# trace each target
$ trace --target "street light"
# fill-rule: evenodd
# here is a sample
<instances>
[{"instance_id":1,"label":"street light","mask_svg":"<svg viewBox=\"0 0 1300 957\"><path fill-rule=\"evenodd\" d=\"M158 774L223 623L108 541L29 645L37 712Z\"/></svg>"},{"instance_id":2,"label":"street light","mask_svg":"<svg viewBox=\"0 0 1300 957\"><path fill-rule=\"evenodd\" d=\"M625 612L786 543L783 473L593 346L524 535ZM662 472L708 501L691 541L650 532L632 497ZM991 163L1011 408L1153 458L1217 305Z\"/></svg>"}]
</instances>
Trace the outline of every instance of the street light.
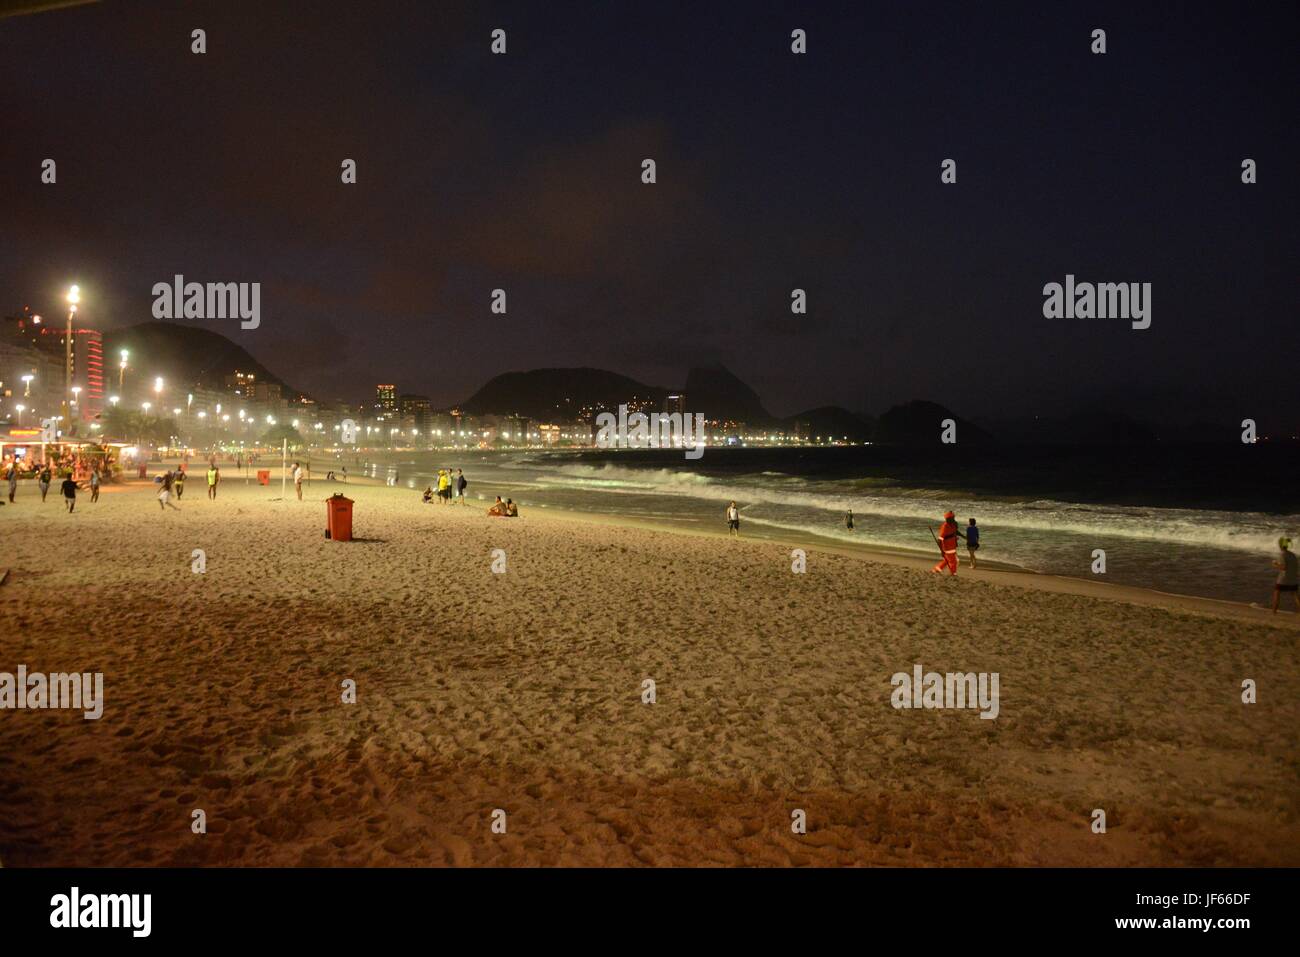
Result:
<instances>
[{"instance_id":1,"label":"street light","mask_svg":"<svg viewBox=\"0 0 1300 957\"><path fill-rule=\"evenodd\" d=\"M120 354L119 391L124 391L124 374L128 364L129 353L129 349L121 349Z\"/></svg>"},{"instance_id":2,"label":"street light","mask_svg":"<svg viewBox=\"0 0 1300 957\"><path fill-rule=\"evenodd\" d=\"M109 401L115 408L120 400L118 395L114 395L109 397Z\"/></svg>"},{"instance_id":3,"label":"street light","mask_svg":"<svg viewBox=\"0 0 1300 957\"><path fill-rule=\"evenodd\" d=\"M15 406L18 413L18 424L21 429L22 423L22 415L26 408L26 406L22 404L18 404Z\"/></svg>"},{"instance_id":4,"label":"street light","mask_svg":"<svg viewBox=\"0 0 1300 957\"><path fill-rule=\"evenodd\" d=\"M73 404L77 404L79 400L79 395L80 391L82 391L81 387L75 386L71 390L73 394Z\"/></svg>"},{"instance_id":5,"label":"street light","mask_svg":"<svg viewBox=\"0 0 1300 957\"><path fill-rule=\"evenodd\" d=\"M161 376L155 378L154 385L154 390L157 397L159 397L164 386L163 379Z\"/></svg>"},{"instance_id":6,"label":"street light","mask_svg":"<svg viewBox=\"0 0 1300 957\"><path fill-rule=\"evenodd\" d=\"M24 393L24 397L30 397L30 384L34 377L32 374L28 374L21 376L21 381L23 381L25 385Z\"/></svg>"},{"instance_id":7,"label":"street light","mask_svg":"<svg viewBox=\"0 0 1300 957\"><path fill-rule=\"evenodd\" d=\"M142 403L142 407L145 413L148 413L151 408L151 403L146 401Z\"/></svg>"}]
</instances>

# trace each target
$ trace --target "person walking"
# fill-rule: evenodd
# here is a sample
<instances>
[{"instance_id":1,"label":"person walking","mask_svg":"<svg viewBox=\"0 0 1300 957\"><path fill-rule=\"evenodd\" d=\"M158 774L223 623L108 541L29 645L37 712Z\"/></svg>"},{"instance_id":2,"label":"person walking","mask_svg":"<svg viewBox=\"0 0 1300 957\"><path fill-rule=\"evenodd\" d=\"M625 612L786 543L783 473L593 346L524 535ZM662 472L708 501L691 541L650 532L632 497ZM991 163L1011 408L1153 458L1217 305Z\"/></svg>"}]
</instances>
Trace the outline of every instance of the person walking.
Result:
<instances>
[{"instance_id":1,"label":"person walking","mask_svg":"<svg viewBox=\"0 0 1300 957\"><path fill-rule=\"evenodd\" d=\"M181 464L173 474L173 488L177 502L181 499L183 494L184 484L186 476L184 464Z\"/></svg>"},{"instance_id":2,"label":"person walking","mask_svg":"<svg viewBox=\"0 0 1300 957\"><path fill-rule=\"evenodd\" d=\"M969 561L972 569L977 568L976 553L980 546L980 530L977 525L975 517L971 517L968 522L966 537Z\"/></svg>"},{"instance_id":3,"label":"person walking","mask_svg":"<svg viewBox=\"0 0 1300 957\"><path fill-rule=\"evenodd\" d=\"M51 470L48 461L43 466L38 477L38 483L42 502L46 501L46 497L52 480Z\"/></svg>"},{"instance_id":4,"label":"person walking","mask_svg":"<svg viewBox=\"0 0 1300 957\"><path fill-rule=\"evenodd\" d=\"M1292 593L1298 611L1300 611L1300 565L1295 554L1290 549L1292 543L1290 538L1285 536L1278 539L1280 553L1279 558L1272 563L1273 567L1279 569L1273 592L1272 611L1276 615L1282 593Z\"/></svg>"},{"instance_id":5,"label":"person walking","mask_svg":"<svg viewBox=\"0 0 1300 957\"><path fill-rule=\"evenodd\" d=\"M933 567L932 572L941 572L946 568L954 577L957 573L958 561L957 557L958 539L964 537L958 529L953 511L949 511L945 513L938 537L941 553L941 560Z\"/></svg>"},{"instance_id":6,"label":"person walking","mask_svg":"<svg viewBox=\"0 0 1300 957\"><path fill-rule=\"evenodd\" d=\"M97 502L99 497L100 492L101 474L97 465L92 470L90 479L91 499L92 503Z\"/></svg>"},{"instance_id":7,"label":"person walking","mask_svg":"<svg viewBox=\"0 0 1300 957\"><path fill-rule=\"evenodd\" d=\"M304 476L304 470L299 462L295 462L292 471L292 477L295 488L297 498L300 502L302 499L302 484Z\"/></svg>"},{"instance_id":8,"label":"person walking","mask_svg":"<svg viewBox=\"0 0 1300 957\"><path fill-rule=\"evenodd\" d=\"M729 536L739 536L740 521L738 508L735 501L731 501L727 509L727 519Z\"/></svg>"},{"instance_id":9,"label":"person walking","mask_svg":"<svg viewBox=\"0 0 1300 957\"><path fill-rule=\"evenodd\" d=\"M14 503L18 480L17 459L11 461L7 474L8 490L8 500L10 504Z\"/></svg>"},{"instance_id":10,"label":"person walking","mask_svg":"<svg viewBox=\"0 0 1300 957\"><path fill-rule=\"evenodd\" d=\"M74 512L77 492L77 485L71 474L61 483L61 492L64 499L68 513Z\"/></svg>"}]
</instances>

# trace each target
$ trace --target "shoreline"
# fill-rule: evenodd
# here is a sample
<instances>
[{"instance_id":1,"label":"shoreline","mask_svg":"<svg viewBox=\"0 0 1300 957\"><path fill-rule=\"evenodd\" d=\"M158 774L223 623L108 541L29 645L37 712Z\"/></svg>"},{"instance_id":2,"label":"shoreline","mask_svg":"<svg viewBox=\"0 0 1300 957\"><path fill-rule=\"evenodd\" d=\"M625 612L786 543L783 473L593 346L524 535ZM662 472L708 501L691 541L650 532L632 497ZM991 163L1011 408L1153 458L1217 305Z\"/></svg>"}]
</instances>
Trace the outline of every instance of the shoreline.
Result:
<instances>
[{"instance_id":1,"label":"shoreline","mask_svg":"<svg viewBox=\"0 0 1300 957\"><path fill-rule=\"evenodd\" d=\"M958 577L1051 593L1104 600L1300 629L1300 614L1280 604L1276 615L1268 608L1235 601L1185 594L1104 581L1035 571L1007 562L981 558L980 568L970 569L965 550L960 548ZM746 534L743 513L740 539L751 542L770 543L836 554L862 561L930 571L933 561L912 551L870 544L855 544L818 536L802 537L793 532L775 529L759 535ZM528 505L526 517L551 516L568 521L726 540L730 537L719 519L717 528L686 520L656 519L546 505ZM420 489L389 485L380 479L354 474L345 481L326 482L324 468L318 477L304 483L305 493L316 481L332 493L353 486L367 488L389 488L412 495L419 506ZM480 502L485 511L496 492L480 493L478 488L509 489L528 486L480 480L466 507L473 508ZM280 465L269 466L272 489L280 480ZM114 484L149 486L152 481L132 478ZM190 478L190 485L203 490L197 473ZM178 460L165 460L161 466L174 466ZM257 486L255 477L242 484ZM458 507L429 504L432 508Z\"/></svg>"}]
</instances>

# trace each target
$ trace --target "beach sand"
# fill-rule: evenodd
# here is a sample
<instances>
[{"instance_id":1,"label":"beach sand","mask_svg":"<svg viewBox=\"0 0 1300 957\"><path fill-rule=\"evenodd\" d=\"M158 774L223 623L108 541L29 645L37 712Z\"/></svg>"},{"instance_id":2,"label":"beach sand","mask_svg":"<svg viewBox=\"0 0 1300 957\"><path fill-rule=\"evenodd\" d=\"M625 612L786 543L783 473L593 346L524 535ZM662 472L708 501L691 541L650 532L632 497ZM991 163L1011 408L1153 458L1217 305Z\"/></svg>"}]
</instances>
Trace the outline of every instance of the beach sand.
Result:
<instances>
[{"instance_id":1,"label":"beach sand","mask_svg":"<svg viewBox=\"0 0 1300 957\"><path fill-rule=\"evenodd\" d=\"M1297 770L1300 688L1297 617L1080 581L995 571L931 576L924 561L809 546L806 574L792 574L789 543L735 540L527 509L519 520L487 519L483 507L424 506L410 489L313 482L302 504L229 474L211 503L196 467L178 511L160 511L149 484L109 487L95 505L83 494L73 515L24 484L16 505L0 507L1 565L12 572L0 591L0 671L103 671L106 709L98 722L71 711L0 710L0 862L9 865L1300 865ZM999 672L1000 715L983 721L975 710L895 710L890 677L920 663L925 670ZM353 543L326 541L322 498L339 489L356 499ZM1242 680L1258 682L1258 704L1242 704ZM341 702L343 680L357 681L357 704ZM206 812L207 834L191 832L193 809ZM1107 833L1092 833L1092 810L1105 810ZM807 834L791 833L794 810L806 812ZM506 834L492 832L493 809L506 811ZM506 573L492 573L493 549L505 550ZM656 682L656 703L641 703L645 678ZM206 572L191 571L193 549L206 552Z\"/></svg>"}]
</instances>

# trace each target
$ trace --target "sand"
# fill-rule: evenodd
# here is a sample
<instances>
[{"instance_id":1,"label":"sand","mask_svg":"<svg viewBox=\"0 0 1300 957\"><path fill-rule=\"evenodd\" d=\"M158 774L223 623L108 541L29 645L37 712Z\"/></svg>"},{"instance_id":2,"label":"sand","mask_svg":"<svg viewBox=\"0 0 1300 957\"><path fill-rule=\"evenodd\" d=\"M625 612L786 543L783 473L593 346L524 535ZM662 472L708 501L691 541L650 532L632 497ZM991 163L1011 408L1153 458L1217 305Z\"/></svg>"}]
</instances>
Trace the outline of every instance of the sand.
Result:
<instances>
[{"instance_id":1,"label":"sand","mask_svg":"<svg viewBox=\"0 0 1300 957\"><path fill-rule=\"evenodd\" d=\"M0 507L1 565L13 571L0 590L0 671L103 671L106 703L99 722L68 711L0 711L0 861L8 865L1298 865L1297 767L1300 689L1297 617L1063 579L994 571L938 577L914 560L809 547L806 574L792 574L789 544L688 534L526 508L520 520L487 519L482 501L464 508L420 504L418 492L352 483L358 542L325 541L323 497L340 486L315 482L301 504L229 476L211 503L196 473L177 511L162 512L144 482L108 488L93 506L84 494L72 516L24 483L16 505ZM895 710L889 678L919 662L926 670L999 672L1001 713L992 721L971 710ZM1257 681L1258 704L1241 703L1241 681ZM357 703L341 702L343 680L356 680ZM807 834L791 833L794 810L806 812ZM1093 834L1091 813L1105 810L1107 833ZM643 679L656 681L656 703L642 703ZM190 829L195 808L206 812L207 834ZM492 573L493 549L505 550L506 573ZM194 548L206 551L206 572L191 571ZM493 810L505 810L505 834L492 832Z\"/></svg>"}]
</instances>

